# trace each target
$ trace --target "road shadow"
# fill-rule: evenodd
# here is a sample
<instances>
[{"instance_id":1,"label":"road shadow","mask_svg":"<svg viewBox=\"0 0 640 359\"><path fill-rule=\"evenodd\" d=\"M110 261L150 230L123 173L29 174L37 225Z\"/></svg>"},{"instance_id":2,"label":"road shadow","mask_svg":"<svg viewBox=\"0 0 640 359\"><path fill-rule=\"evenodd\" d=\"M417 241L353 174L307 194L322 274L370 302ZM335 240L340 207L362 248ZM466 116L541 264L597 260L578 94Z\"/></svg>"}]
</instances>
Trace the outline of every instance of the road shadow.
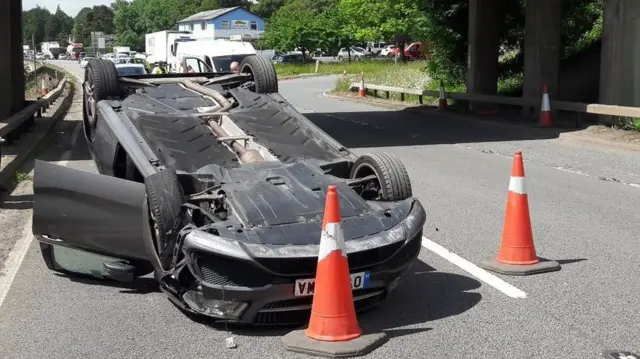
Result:
<instances>
[{"instance_id":1,"label":"road shadow","mask_svg":"<svg viewBox=\"0 0 640 359\"><path fill-rule=\"evenodd\" d=\"M405 275L397 289L389 294L385 302L364 312L358 314L359 323L364 332L377 332L384 331L390 337L396 337L428 331L432 328L396 328L400 327L423 324L428 322L461 314L478 304L482 298L481 294L471 291L480 288L481 282L465 276L437 271L417 258ZM272 327L259 327L235 324L231 325L214 322L206 318L187 314L187 317L194 321L219 331L228 331L234 334L245 336L281 336L295 329L306 328L306 325L291 325Z\"/></svg>"},{"instance_id":2,"label":"road shadow","mask_svg":"<svg viewBox=\"0 0 640 359\"><path fill-rule=\"evenodd\" d=\"M121 289L119 293L128 294L141 294L160 293L161 291L155 278L151 277L139 277L132 283L122 283L107 279L97 279L97 278L82 274L65 272L63 273L54 273L56 276L64 278L76 283L87 285L100 286Z\"/></svg>"},{"instance_id":3,"label":"road shadow","mask_svg":"<svg viewBox=\"0 0 640 359\"><path fill-rule=\"evenodd\" d=\"M7 195L2 198L2 202L0 204L0 209L12 209L17 210L32 209L33 205L33 195L29 194L30 195Z\"/></svg>"},{"instance_id":4,"label":"road shadow","mask_svg":"<svg viewBox=\"0 0 640 359\"><path fill-rule=\"evenodd\" d=\"M554 139L564 132L576 131L580 128L538 128L532 123L526 123L522 125L514 125L519 119L510 120L509 116L493 116L491 122L488 116L484 117L473 116L458 112L440 112L435 109L426 107L397 110L363 111L359 112L326 112L304 113L305 116L346 147L350 148L408 146L513 141Z\"/></svg>"},{"instance_id":5,"label":"road shadow","mask_svg":"<svg viewBox=\"0 0 640 359\"><path fill-rule=\"evenodd\" d=\"M384 331L389 333L396 331L395 336L400 336L405 329L393 329L400 327L423 324L461 314L471 309L481 301L483 295L472 291L480 288L481 283L473 278L462 275L436 271L431 267L417 258L396 290L389 295L387 299L381 306L360 315L359 320L362 327L374 331ZM430 328L414 328L409 330L409 333L431 330Z\"/></svg>"}]
</instances>

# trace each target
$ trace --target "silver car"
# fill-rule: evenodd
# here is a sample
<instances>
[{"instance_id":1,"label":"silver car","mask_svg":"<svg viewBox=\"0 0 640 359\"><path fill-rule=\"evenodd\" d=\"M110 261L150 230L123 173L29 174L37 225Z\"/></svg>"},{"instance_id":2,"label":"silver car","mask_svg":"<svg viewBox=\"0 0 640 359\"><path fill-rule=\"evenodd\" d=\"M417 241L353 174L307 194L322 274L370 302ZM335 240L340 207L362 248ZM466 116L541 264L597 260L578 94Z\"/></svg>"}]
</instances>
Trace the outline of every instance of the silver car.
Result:
<instances>
[{"instance_id":1,"label":"silver car","mask_svg":"<svg viewBox=\"0 0 640 359\"><path fill-rule=\"evenodd\" d=\"M372 53L361 47L355 46L350 47L351 54L350 55L352 60L358 61L360 60L367 59L372 57ZM349 54L346 48L341 48L338 53L337 56L338 61L344 61L345 59L349 59Z\"/></svg>"}]
</instances>

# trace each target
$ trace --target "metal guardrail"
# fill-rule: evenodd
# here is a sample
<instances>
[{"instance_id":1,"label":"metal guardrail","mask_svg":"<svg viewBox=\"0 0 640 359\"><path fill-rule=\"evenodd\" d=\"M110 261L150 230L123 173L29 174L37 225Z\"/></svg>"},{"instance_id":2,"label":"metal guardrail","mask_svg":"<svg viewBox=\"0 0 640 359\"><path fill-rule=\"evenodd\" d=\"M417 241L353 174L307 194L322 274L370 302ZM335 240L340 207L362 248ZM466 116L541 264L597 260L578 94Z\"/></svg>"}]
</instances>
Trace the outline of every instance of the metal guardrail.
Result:
<instances>
[{"instance_id":1,"label":"metal guardrail","mask_svg":"<svg viewBox=\"0 0 640 359\"><path fill-rule=\"evenodd\" d=\"M31 126L35 120L35 116L40 117L63 92L67 81L67 76L65 75L59 82L55 89L54 89L38 100L34 101L17 113L9 117L4 122L0 123L0 145L4 143L13 141L20 133L24 129Z\"/></svg>"},{"instance_id":2,"label":"metal guardrail","mask_svg":"<svg viewBox=\"0 0 640 359\"><path fill-rule=\"evenodd\" d=\"M595 104L550 100L551 108L555 110L602 115L625 117L635 117L640 118L640 107L619 106L615 105ZM516 97L448 92L445 91L446 98L458 100L490 103L506 105L525 106L530 106L534 107L540 105L541 100L520 98ZM375 95L380 91L386 92L386 98L389 98L389 92L400 93L402 102L406 93L419 96L419 103L423 104L423 97L439 97L439 91L412 89L379 85L365 83L363 87L367 90L373 90ZM350 83L350 90L360 88L361 83Z\"/></svg>"}]
</instances>

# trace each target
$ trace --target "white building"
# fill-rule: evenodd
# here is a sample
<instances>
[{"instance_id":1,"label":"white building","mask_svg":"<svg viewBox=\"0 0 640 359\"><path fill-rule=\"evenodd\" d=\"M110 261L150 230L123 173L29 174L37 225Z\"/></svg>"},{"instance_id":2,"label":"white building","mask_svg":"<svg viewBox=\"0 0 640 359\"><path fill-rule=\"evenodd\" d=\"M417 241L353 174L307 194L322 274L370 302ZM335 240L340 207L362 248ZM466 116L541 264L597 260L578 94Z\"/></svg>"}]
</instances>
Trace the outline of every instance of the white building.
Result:
<instances>
[{"instance_id":1,"label":"white building","mask_svg":"<svg viewBox=\"0 0 640 359\"><path fill-rule=\"evenodd\" d=\"M246 37L259 38L264 31L265 23L261 17L241 7L232 7L213 10L198 13L178 21L178 29L182 31L192 31L194 37L204 39L230 39L231 36L238 35Z\"/></svg>"}]
</instances>

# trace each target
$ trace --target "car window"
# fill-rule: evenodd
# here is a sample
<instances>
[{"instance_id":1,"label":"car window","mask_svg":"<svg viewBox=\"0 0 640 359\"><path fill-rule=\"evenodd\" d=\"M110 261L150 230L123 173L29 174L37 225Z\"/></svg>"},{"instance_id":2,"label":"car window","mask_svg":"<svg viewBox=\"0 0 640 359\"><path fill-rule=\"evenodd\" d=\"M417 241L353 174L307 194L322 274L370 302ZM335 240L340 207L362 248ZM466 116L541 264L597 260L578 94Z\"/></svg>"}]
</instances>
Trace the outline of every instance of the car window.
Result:
<instances>
[{"instance_id":1,"label":"car window","mask_svg":"<svg viewBox=\"0 0 640 359\"><path fill-rule=\"evenodd\" d=\"M352 49L359 52L364 52L365 50L361 47L353 47Z\"/></svg>"},{"instance_id":2,"label":"car window","mask_svg":"<svg viewBox=\"0 0 640 359\"><path fill-rule=\"evenodd\" d=\"M342 48L338 51L341 52L345 52L345 48Z\"/></svg>"},{"instance_id":3,"label":"car window","mask_svg":"<svg viewBox=\"0 0 640 359\"><path fill-rule=\"evenodd\" d=\"M198 73L203 72L203 69L201 69L200 62L198 59L194 58L187 58L186 61L187 71L191 71L189 70L193 69L193 71Z\"/></svg>"},{"instance_id":4,"label":"car window","mask_svg":"<svg viewBox=\"0 0 640 359\"><path fill-rule=\"evenodd\" d=\"M221 56L211 57L212 65L215 69L215 72L231 72L230 67L231 63L235 62L242 63L243 59L248 55L231 55L229 56Z\"/></svg>"},{"instance_id":5,"label":"car window","mask_svg":"<svg viewBox=\"0 0 640 359\"><path fill-rule=\"evenodd\" d=\"M135 66L120 66L122 67L117 67L117 71L119 76L121 76L142 75L146 73L145 69L143 67Z\"/></svg>"}]
</instances>

